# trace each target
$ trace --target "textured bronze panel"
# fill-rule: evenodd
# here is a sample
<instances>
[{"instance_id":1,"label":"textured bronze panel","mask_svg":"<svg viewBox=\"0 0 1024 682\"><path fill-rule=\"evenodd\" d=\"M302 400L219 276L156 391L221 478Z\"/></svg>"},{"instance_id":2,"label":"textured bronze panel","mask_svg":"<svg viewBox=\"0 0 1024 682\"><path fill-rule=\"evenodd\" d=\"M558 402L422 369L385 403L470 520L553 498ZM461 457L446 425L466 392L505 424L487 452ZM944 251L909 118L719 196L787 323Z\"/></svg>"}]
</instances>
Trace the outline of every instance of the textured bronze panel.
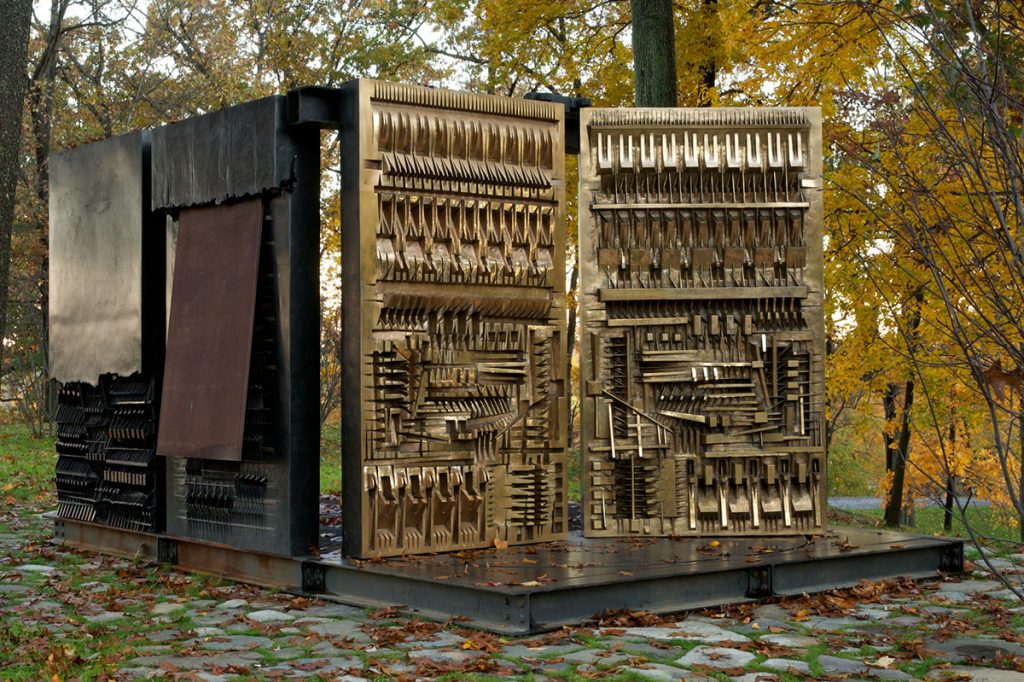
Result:
<instances>
[{"instance_id":1,"label":"textured bronze panel","mask_svg":"<svg viewBox=\"0 0 1024 682\"><path fill-rule=\"evenodd\" d=\"M345 552L354 556L414 554L509 543L539 542L563 537L566 531L564 189L563 107L555 104L460 93L361 80L348 86L348 125L343 170L345 382L343 429Z\"/></svg>"},{"instance_id":2,"label":"textured bronze panel","mask_svg":"<svg viewBox=\"0 0 1024 682\"><path fill-rule=\"evenodd\" d=\"M137 133L109 139L53 155L50 160L50 265L49 300L51 377L63 382L83 382L98 386L100 374L112 373L127 376L142 370L142 319L144 186L142 133Z\"/></svg>"},{"instance_id":3,"label":"textured bronze panel","mask_svg":"<svg viewBox=\"0 0 1024 682\"><path fill-rule=\"evenodd\" d=\"M821 167L820 110L786 109L583 109L580 163L581 359L584 525L587 535L725 535L822 533L825 502Z\"/></svg>"},{"instance_id":4,"label":"textured bronze panel","mask_svg":"<svg viewBox=\"0 0 1024 682\"><path fill-rule=\"evenodd\" d=\"M157 453L164 456L239 461L242 454L264 200L260 197L216 206L183 209L180 214L174 269Z\"/></svg>"}]
</instances>

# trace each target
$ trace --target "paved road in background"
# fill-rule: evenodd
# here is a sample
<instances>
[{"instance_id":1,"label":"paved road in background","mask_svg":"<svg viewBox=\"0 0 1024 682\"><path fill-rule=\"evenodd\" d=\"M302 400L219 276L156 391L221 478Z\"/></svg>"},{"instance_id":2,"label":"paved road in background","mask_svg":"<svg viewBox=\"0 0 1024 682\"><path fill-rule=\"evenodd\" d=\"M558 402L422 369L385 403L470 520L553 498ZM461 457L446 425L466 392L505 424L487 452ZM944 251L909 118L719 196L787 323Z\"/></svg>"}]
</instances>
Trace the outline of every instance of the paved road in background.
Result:
<instances>
[{"instance_id":1,"label":"paved road in background","mask_svg":"<svg viewBox=\"0 0 1024 682\"><path fill-rule=\"evenodd\" d=\"M828 500L829 505L835 508L845 510L859 510L878 509L882 508L883 504L881 498L871 497L830 497ZM918 507L929 507L942 506L934 500L924 499L919 499L916 503ZM986 507L990 506L990 502L983 500L970 500L970 505L980 507ZM961 498L961 503L968 503L968 498Z\"/></svg>"}]
</instances>

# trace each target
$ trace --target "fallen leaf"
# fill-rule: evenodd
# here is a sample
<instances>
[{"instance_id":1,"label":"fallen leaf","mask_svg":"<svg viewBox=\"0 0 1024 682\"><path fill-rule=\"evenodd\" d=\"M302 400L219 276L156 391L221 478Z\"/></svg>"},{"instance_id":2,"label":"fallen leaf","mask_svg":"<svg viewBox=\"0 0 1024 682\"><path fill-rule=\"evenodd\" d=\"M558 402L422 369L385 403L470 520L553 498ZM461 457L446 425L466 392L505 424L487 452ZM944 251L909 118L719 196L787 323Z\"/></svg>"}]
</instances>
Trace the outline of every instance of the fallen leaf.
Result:
<instances>
[{"instance_id":1,"label":"fallen leaf","mask_svg":"<svg viewBox=\"0 0 1024 682\"><path fill-rule=\"evenodd\" d=\"M872 662L868 661L868 665L881 668L891 668L894 663L896 659L889 656L880 656L877 660Z\"/></svg>"}]
</instances>

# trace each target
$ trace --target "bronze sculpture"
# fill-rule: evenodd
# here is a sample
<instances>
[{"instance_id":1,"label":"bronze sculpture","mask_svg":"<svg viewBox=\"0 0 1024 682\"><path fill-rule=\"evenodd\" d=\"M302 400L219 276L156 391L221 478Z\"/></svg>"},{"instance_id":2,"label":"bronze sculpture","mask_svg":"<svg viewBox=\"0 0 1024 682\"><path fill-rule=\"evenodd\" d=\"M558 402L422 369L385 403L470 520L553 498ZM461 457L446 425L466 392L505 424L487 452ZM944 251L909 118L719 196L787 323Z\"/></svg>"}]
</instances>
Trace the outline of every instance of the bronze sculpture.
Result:
<instances>
[{"instance_id":1,"label":"bronze sculpture","mask_svg":"<svg viewBox=\"0 0 1024 682\"><path fill-rule=\"evenodd\" d=\"M824 530L825 488L820 109L589 109L582 111L580 168L581 370L584 530L590 536L632 535L697 536L818 533Z\"/></svg>"},{"instance_id":2,"label":"bronze sculpture","mask_svg":"<svg viewBox=\"0 0 1024 682\"><path fill-rule=\"evenodd\" d=\"M358 557L421 553L561 539L566 533L564 195L563 110L556 104L462 93L371 81L347 84L349 132L343 138L343 328L344 332L343 477L345 552Z\"/></svg>"}]
</instances>

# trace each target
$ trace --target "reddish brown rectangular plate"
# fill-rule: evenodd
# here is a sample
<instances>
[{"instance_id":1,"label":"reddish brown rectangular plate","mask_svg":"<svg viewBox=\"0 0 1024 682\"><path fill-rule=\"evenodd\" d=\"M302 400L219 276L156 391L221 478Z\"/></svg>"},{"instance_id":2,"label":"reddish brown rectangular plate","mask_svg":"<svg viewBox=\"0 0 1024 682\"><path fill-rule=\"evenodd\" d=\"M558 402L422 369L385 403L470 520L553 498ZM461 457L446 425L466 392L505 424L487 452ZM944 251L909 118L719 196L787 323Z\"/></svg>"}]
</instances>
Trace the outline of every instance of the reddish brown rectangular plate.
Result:
<instances>
[{"instance_id":1,"label":"reddish brown rectangular plate","mask_svg":"<svg viewBox=\"0 0 1024 682\"><path fill-rule=\"evenodd\" d=\"M241 460L263 213L262 199L256 198L221 205L181 210L172 286L157 454L167 456L237 461Z\"/></svg>"}]
</instances>

